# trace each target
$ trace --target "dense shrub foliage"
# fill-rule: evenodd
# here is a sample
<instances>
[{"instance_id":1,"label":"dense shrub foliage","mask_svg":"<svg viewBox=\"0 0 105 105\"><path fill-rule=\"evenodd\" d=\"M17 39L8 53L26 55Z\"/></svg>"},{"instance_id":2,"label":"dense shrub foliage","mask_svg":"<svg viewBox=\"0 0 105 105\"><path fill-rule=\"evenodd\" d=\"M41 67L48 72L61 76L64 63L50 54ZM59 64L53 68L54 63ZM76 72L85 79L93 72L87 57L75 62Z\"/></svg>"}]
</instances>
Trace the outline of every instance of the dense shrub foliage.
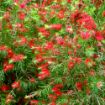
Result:
<instances>
[{"instance_id":1,"label":"dense shrub foliage","mask_svg":"<svg viewBox=\"0 0 105 105\"><path fill-rule=\"evenodd\" d=\"M105 1L103 0L0 0L0 105L105 105Z\"/></svg>"}]
</instances>

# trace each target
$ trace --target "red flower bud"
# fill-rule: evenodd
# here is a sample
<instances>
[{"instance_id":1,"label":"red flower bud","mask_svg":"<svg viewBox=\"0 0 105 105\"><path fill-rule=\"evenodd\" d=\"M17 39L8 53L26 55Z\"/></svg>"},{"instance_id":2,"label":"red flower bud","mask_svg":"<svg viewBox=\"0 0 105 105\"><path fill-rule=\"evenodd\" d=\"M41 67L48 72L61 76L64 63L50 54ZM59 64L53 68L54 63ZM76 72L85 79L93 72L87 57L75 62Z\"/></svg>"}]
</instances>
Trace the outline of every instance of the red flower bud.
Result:
<instances>
[{"instance_id":1,"label":"red flower bud","mask_svg":"<svg viewBox=\"0 0 105 105\"><path fill-rule=\"evenodd\" d=\"M71 0L67 0L68 3L71 3Z\"/></svg>"},{"instance_id":2,"label":"red flower bud","mask_svg":"<svg viewBox=\"0 0 105 105\"><path fill-rule=\"evenodd\" d=\"M69 61L68 68L70 69L74 67L74 63L71 61L70 63Z\"/></svg>"},{"instance_id":3,"label":"red flower bud","mask_svg":"<svg viewBox=\"0 0 105 105\"><path fill-rule=\"evenodd\" d=\"M31 100L30 103L30 105L38 105L38 100Z\"/></svg>"},{"instance_id":4,"label":"red flower bud","mask_svg":"<svg viewBox=\"0 0 105 105\"><path fill-rule=\"evenodd\" d=\"M20 54L16 55L14 54L10 61L11 62L16 62L21 61L26 57L24 55Z\"/></svg>"},{"instance_id":5,"label":"red flower bud","mask_svg":"<svg viewBox=\"0 0 105 105\"><path fill-rule=\"evenodd\" d=\"M75 84L78 91L81 91L82 89L82 83L80 82L76 82L76 84Z\"/></svg>"},{"instance_id":6,"label":"red flower bud","mask_svg":"<svg viewBox=\"0 0 105 105\"><path fill-rule=\"evenodd\" d=\"M20 20L24 20L25 18L25 13L24 12L20 12L18 13L18 17Z\"/></svg>"},{"instance_id":7,"label":"red flower bud","mask_svg":"<svg viewBox=\"0 0 105 105\"><path fill-rule=\"evenodd\" d=\"M81 35L82 39L87 40L88 40L91 36L89 32L81 32Z\"/></svg>"},{"instance_id":8,"label":"red flower bud","mask_svg":"<svg viewBox=\"0 0 105 105\"><path fill-rule=\"evenodd\" d=\"M57 30L61 30L62 26L62 24L53 24L49 27L52 29Z\"/></svg>"},{"instance_id":9,"label":"red flower bud","mask_svg":"<svg viewBox=\"0 0 105 105\"><path fill-rule=\"evenodd\" d=\"M61 12L60 10L57 16L59 19L63 19L64 17L64 11L61 10Z\"/></svg>"},{"instance_id":10,"label":"red flower bud","mask_svg":"<svg viewBox=\"0 0 105 105\"><path fill-rule=\"evenodd\" d=\"M20 86L20 81L15 81L17 82L12 83L12 85L11 85L13 89L21 87Z\"/></svg>"},{"instance_id":11,"label":"red flower bud","mask_svg":"<svg viewBox=\"0 0 105 105\"><path fill-rule=\"evenodd\" d=\"M2 85L0 89L2 89L0 90L4 92L9 90L10 89L8 85Z\"/></svg>"},{"instance_id":12,"label":"red flower bud","mask_svg":"<svg viewBox=\"0 0 105 105\"><path fill-rule=\"evenodd\" d=\"M53 49L53 43L52 42L48 42L45 47L46 50L50 50Z\"/></svg>"},{"instance_id":13,"label":"red flower bud","mask_svg":"<svg viewBox=\"0 0 105 105\"><path fill-rule=\"evenodd\" d=\"M45 79L45 78L50 76L50 73L48 69L44 69L38 74L38 78L41 80Z\"/></svg>"},{"instance_id":14,"label":"red flower bud","mask_svg":"<svg viewBox=\"0 0 105 105\"><path fill-rule=\"evenodd\" d=\"M64 45L64 39L63 38L59 36L59 37L56 38L57 43L60 45Z\"/></svg>"},{"instance_id":15,"label":"red flower bud","mask_svg":"<svg viewBox=\"0 0 105 105\"><path fill-rule=\"evenodd\" d=\"M4 62L3 67L4 72L6 72L13 69L14 68L14 64L9 64L8 62Z\"/></svg>"},{"instance_id":16,"label":"red flower bud","mask_svg":"<svg viewBox=\"0 0 105 105\"><path fill-rule=\"evenodd\" d=\"M23 9L26 7L26 3L22 3L21 5L20 3L20 8Z\"/></svg>"},{"instance_id":17,"label":"red flower bud","mask_svg":"<svg viewBox=\"0 0 105 105\"><path fill-rule=\"evenodd\" d=\"M103 40L103 36L102 36L101 32L97 31L95 35L96 40L100 41Z\"/></svg>"},{"instance_id":18,"label":"red flower bud","mask_svg":"<svg viewBox=\"0 0 105 105\"><path fill-rule=\"evenodd\" d=\"M14 54L12 50L13 49L7 49L7 54L8 52L7 58L11 58Z\"/></svg>"}]
</instances>

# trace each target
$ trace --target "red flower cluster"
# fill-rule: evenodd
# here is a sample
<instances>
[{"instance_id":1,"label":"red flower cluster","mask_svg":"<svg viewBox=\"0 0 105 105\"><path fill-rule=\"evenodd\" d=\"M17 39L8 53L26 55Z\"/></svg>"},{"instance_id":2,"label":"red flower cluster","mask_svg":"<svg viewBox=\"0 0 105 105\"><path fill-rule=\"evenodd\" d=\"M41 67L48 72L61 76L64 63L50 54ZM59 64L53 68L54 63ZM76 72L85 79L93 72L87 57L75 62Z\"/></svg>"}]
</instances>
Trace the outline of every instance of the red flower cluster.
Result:
<instances>
[{"instance_id":1,"label":"red flower cluster","mask_svg":"<svg viewBox=\"0 0 105 105\"><path fill-rule=\"evenodd\" d=\"M50 73L48 69L45 68L43 69L42 70L38 75L38 78L41 80L45 79L45 78L50 76Z\"/></svg>"},{"instance_id":2,"label":"red flower cluster","mask_svg":"<svg viewBox=\"0 0 105 105\"><path fill-rule=\"evenodd\" d=\"M63 85L61 84L56 84L52 89L52 90L56 96L61 96L62 94L63 93L59 90L63 88Z\"/></svg>"},{"instance_id":3,"label":"red flower cluster","mask_svg":"<svg viewBox=\"0 0 105 105\"><path fill-rule=\"evenodd\" d=\"M12 62L16 62L21 61L26 58L25 57L23 54L15 54L11 57L10 62L11 63Z\"/></svg>"},{"instance_id":4,"label":"red flower cluster","mask_svg":"<svg viewBox=\"0 0 105 105\"><path fill-rule=\"evenodd\" d=\"M75 11L72 15L71 13L71 18L72 22L77 22L79 26L83 27L89 30L93 30L96 29L96 25L92 17L90 16L86 13L82 13L78 11Z\"/></svg>"},{"instance_id":5,"label":"red flower cluster","mask_svg":"<svg viewBox=\"0 0 105 105\"><path fill-rule=\"evenodd\" d=\"M9 64L8 62L4 62L3 68L4 72L6 72L13 69L14 68L14 64Z\"/></svg>"}]
</instances>

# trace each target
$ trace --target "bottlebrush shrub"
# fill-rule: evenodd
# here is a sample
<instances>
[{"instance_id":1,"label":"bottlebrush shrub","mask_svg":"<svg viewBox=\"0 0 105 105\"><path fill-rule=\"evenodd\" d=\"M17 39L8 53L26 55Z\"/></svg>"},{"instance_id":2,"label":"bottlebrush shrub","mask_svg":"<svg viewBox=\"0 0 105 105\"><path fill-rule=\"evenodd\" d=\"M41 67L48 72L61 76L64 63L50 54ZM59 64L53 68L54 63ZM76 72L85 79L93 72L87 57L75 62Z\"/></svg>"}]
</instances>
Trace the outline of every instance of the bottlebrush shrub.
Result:
<instances>
[{"instance_id":1,"label":"bottlebrush shrub","mask_svg":"<svg viewBox=\"0 0 105 105\"><path fill-rule=\"evenodd\" d=\"M1 0L0 3L0 105L7 105L5 104L14 105L105 105L105 82L104 84L105 76L105 14L105 2L93 0L40 0L36 1L32 0Z\"/></svg>"}]
</instances>

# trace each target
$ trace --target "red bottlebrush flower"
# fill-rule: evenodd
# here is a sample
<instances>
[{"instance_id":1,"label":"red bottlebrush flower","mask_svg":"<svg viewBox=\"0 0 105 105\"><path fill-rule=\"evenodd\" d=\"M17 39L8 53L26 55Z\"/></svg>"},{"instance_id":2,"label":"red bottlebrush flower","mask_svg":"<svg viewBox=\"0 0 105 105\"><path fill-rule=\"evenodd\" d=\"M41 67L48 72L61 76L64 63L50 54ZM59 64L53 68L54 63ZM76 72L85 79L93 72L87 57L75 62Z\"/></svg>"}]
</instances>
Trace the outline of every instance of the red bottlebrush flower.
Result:
<instances>
[{"instance_id":1,"label":"red bottlebrush flower","mask_svg":"<svg viewBox=\"0 0 105 105\"><path fill-rule=\"evenodd\" d=\"M8 62L4 62L3 67L3 71L6 72L13 69L14 68L14 64L9 64Z\"/></svg>"},{"instance_id":2,"label":"red bottlebrush flower","mask_svg":"<svg viewBox=\"0 0 105 105\"><path fill-rule=\"evenodd\" d=\"M38 28L38 30L43 36L48 37L50 34L51 33L44 28L46 27L40 27L42 28Z\"/></svg>"},{"instance_id":3,"label":"red bottlebrush flower","mask_svg":"<svg viewBox=\"0 0 105 105\"><path fill-rule=\"evenodd\" d=\"M4 92L9 90L11 88L7 85L2 85L0 88L0 90Z\"/></svg>"},{"instance_id":4,"label":"red bottlebrush flower","mask_svg":"<svg viewBox=\"0 0 105 105\"><path fill-rule=\"evenodd\" d=\"M38 66L39 69L43 69L48 67L50 65L47 63L43 63L45 64L40 64L42 65Z\"/></svg>"},{"instance_id":5,"label":"red bottlebrush flower","mask_svg":"<svg viewBox=\"0 0 105 105\"><path fill-rule=\"evenodd\" d=\"M24 12L18 12L18 17L20 20L24 20L26 15Z\"/></svg>"},{"instance_id":6,"label":"red bottlebrush flower","mask_svg":"<svg viewBox=\"0 0 105 105\"><path fill-rule=\"evenodd\" d=\"M38 63L43 61L44 60L42 56L43 55L38 54L37 56L36 54L36 62Z\"/></svg>"},{"instance_id":7,"label":"red bottlebrush flower","mask_svg":"<svg viewBox=\"0 0 105 105\"><path fill-rule=\"evenodd\" d=\"M62 24L52 24L51 26L50 24L50 28L56 30L61 30L62 26Z\"/></svg>"},{"instance_id":8,"label":"red bottlebrush flower","mask_svg":"<svg viewBox=\"0 0 105 105\"><path fill-rule=\"evenodd\" d=\"M95 63L91 58L86 58L85 63L88 67L90 67L96 64Z\"/></svg>"},{"instance_id":9,"label":"red bottlebrush flower","mask_svg":"<svg viewBox=\"0 0 105 105\"><path fill-rule=\"evenodd\" d=\"M74 21L76 21L79 25L80 26L85 28L89 30L91 30L96 29L96 25L92 17L90 16L86 13L79 13L79 11L77 11L72 15L71 15L73 19L74 17Z\"/></svg>"},{"instance_id":10,"label":"red bottlebrush flower","mask_svg":"<svg viewBox=\"0 0 105 105\"><path fill-rule=\"evenodd\" d=\"M12 62L16 62L21 61L26 58L25 57L23 54L16 54L18 55L14 54L10 61L10 64Z\"/></svg>"},{"instance_id":11,"label":"red bottlebrush flower","mask_svg":"<svg viewBox=\"0 0 105 105\"><path fill-rule=\"evenodd\" d=\"M85 64L87 64L93 60L90 58L88 58L85 60Z\"/></svg>"},{"instance_id":12,"label":"red bottlebrush flower","mask_svg":"<svg viewBox=\"0 0 105 105\"><path fill-rule=\"evenodd\" d=\"M53 87L52 90L54 93L58 91L60 91L60 89L56 87Z\"/></svg>"},{"instance_id":13,"label":"red bottlebrush flower","mask_svg":"<svg viewBox=\"0 0 105 105\"><path fill-rule=\"evenodd\" d=\"M102 36L101 32L97 31L95 35L96 40L100 41L103 40L103 36Z\"/></svg>"},{"instance_id":14,"label":"red bottlebrush flower","mask_svg":"<svg viewBox=\"0 0 105 105\"><path fill-rule=\"evenodd\" d=\"M50 36L50 32L48 31L46 31L41 34L46 37L46 38Z\"/></svg>"},{"instance_id":15,"label":"red bottlebrush flower","mask_svg":"<svg viewBox=\"0 0 105 105\"><path fill-rule=\"evenodd\" d=\"M38 31L42 33L46 32L47 31L45 27L41 27L37 29L39 30Z\"/></svg>"},{"instance_id":16,"label":"red bottlebrush flower","mask_svg":"<svg viewBox=\"0 0 105 105\"><path fill-rule=\"evenodd\" d=\"M67 0L68 3L71 3L71 0Z\"/></svg>"},{"instance_id":17,"label":"red bottlebrush flower","mask_svg":"<svg viewBox=\"0 0 105 105\"><path fill-rule=\"evenodd\" d=\"M61 84L56 84L52 89L52 90L57 96L61 96L62 94L63 93L59 90L64 86Z\"/></svg>"},{"instance_id":18,"label":"red bottlebrush flower","mask_svg":"<svg viewBox=\"0 0 105 105\"><path fill-rule=\"evenodd\" d=\"M79 64L83 61L82 60L81 58L75 58L75 62Z\"/></svg>"},{"instance_id":19,"label":"red bottlebrush flower","mask_svg":"<svg viewBox=\"0 0 105 105\"><path fill-rule=\"evenodd\" d=\"M20 81L15 81L15 82L11 84L13 85L11 85L13 89L19 88L20 86Z\"/></svg>"},{"instance_id":20,"label":"red bottlebrush flower","mask_svg":"<svg viewBox=\"0 0 105 105\"><path fill-rule=\"evenodd\" d=\"M71 14L70 19L73 23L75 23L79 17L81 13L77 10Z\"/></svg>"},{"instance_id":21,"label":"red bottlebrush flower","mask_svg":"<svg viewBox=\"0 0 105 105\"><path fill-rule=\"evenodd\" d=\"M81 35L82 39L87 40L88 40L91 36L89 32L81 32Z\"/></svg>"},{"instance_id":22,"label":"red bottlebrush flower","mask_svg":"<svg viewBox=\"0 0 105 105\"><path fill-rule=\"evenodd\" d=\"M64 39L60 36L59 35L56 39L57 43L60 45L64 45Z\"/></svg>"},{"instance_id":23,"label":"red bottlebrush flower","mask_svg":"<svg viewBox=\"0 0 105 105\"><path fill-rule=\"evenodd\" d=\"M7 48L7 46L3 45L0 46L0 51L5 51Z\"/></svg>"},{"instance_id":24,"label":"red bottlebrush flower","mask_svg":"<svg viewBox=\"0 0 105 105\"><path fill-rule=\"evenodd\" d=\"M70 61L68 64L68 68L71 69L74 67L74 62Z\"/></svg>"},{"instance_id":25,"label":"red bottlebrush flower","mask_svg":"<svg viewBox=\"0 0 105 105\"><path fill-rule=\"evenodd\" d=\"M16 41L13 43L17 46L22 46L26 44L27 42L27 40L24 36L20 35L19 37L19 41L17 38Z\"/></svg>"},{"instance_id":26,"label":"red bottlebrush flower","mask_svg":"<svg viewBox=\"0 0 105 105\"><path fill-rule=\"evenodd\" d=\"M38 105L38 100L31 100L30 103L30 105Z\"/></svg>"},{"instance_id":27,"label":"red bottlebrush flower","mask_svg":"<svg viewBox=\"0 0 105 105\"><path fill-rule=\"evenodd\" d=\"M25 26L21 23L16 23L15 25L17 26L15 26L17 29L22 28Z\"/></svg>"},{"instance_id":28,"label":"red bottlebrush flower","mask_svg":"<svg viewBox=\"0 0 105 105\"><path fill-rule=\"evenodd\" d=\"M61 84L57 84L53 87L56 88L60 88L58 89L63 88L63 85Z\"/></svg>"},{"instance_id":29,"label":"red bottlebrush flower","mask_svg":"<svg viewBox=\"0 0 105 105\"><path fill-rule=\"evenodd\" d=\"M63 19L64 17L64 11L63 10L59 11L59 13L57 15L57 16L59 19Z\"/></svg>"},{"instance_id":30,"label":"red bottlebrush flower","mask_svg":"<svg viewBox=\"0 0 105 105\"><path fill-rule=\"evenodd\" d=\"M23 36L20 36L20 38L19 45L23 45L27 43L27 39Z\"/></svg>"},{"instance_id":31,"label":"red bottlebrush flower","mask_svg":"<svg viewBox=\"0 0 105 105\"><path fill-rule=\"evenodd\" d=\"M55 93L57 96L61 96L62 94L62 92L60 91L55 91Z\"/></svg>"},{"instance_id":32,"label":"red bottlebrush flower","mask_svg":"<svg viewBox=\"0 0 105 105\"><path fill-rule=\"evenodd\" d=\"M42 80L50 76L50 73L48 69L44 69L38 74L38 78L41 80Z\"/></svg>"},{"instance_id":33,"label":"red bottlebrush flower","mask_svg":"<svg viewBox=\"0 0 105 105\"><path fill-rule=\"evenodd\" d=\"M36 48L35 47L35 39L33 39L28 42L28 46L32 49Z\"/></svg>"},{"instance_id":34,"label":"red bottlebrush flower","mask_svg":"<svg viewBox=\"0 0 105 105\"><path fill-rule=\"evenodd\" d=\"M20 3L20 8L23 9L26 7L26 3L22 3L21 5Z\"/></svg>"},{"instance_id":35,"label":"red bottlebrush flower","mask_svg":"<svg viewBox=\"0 0 105 105\"><path fill-rule=\"evenodd\" d=\"M82 86L83 87L81 82L76 82L75 87L76 85L77 90L80 91L82 90Z\"/></svg>"},{"instance_id":36,"label":"red bottlebrush flower","mask_svg":"<svg viewBox=\"0 0 105 105\"><path fill-rule=\"evenodd\" d=\"M42 33L46 31L45 27L42 27L38 28L38 31Z\"/></svg>"},{"instance_id":37,"label":"red bottlebrush flower","mask_svg":"<svg viewBox=\"0 0 105 105\"><path fill-rule=\"evenodd\" d=\"M51 42L47 42L49 43L46 43L45 49L48 50L54 49L53 48L53 43Z\"/></svg>"},{"instance_id":38,"label":"red bottlebrush flower","mask_svg":"<svg viewBox=\"0 0 105 105\"><path fill-rule=\"evenodd\" d=\"M8 48L7 51L7 58L11 58L14 54L14 52L12 51L13 50Z\"/></svg>"}]
</instances>

